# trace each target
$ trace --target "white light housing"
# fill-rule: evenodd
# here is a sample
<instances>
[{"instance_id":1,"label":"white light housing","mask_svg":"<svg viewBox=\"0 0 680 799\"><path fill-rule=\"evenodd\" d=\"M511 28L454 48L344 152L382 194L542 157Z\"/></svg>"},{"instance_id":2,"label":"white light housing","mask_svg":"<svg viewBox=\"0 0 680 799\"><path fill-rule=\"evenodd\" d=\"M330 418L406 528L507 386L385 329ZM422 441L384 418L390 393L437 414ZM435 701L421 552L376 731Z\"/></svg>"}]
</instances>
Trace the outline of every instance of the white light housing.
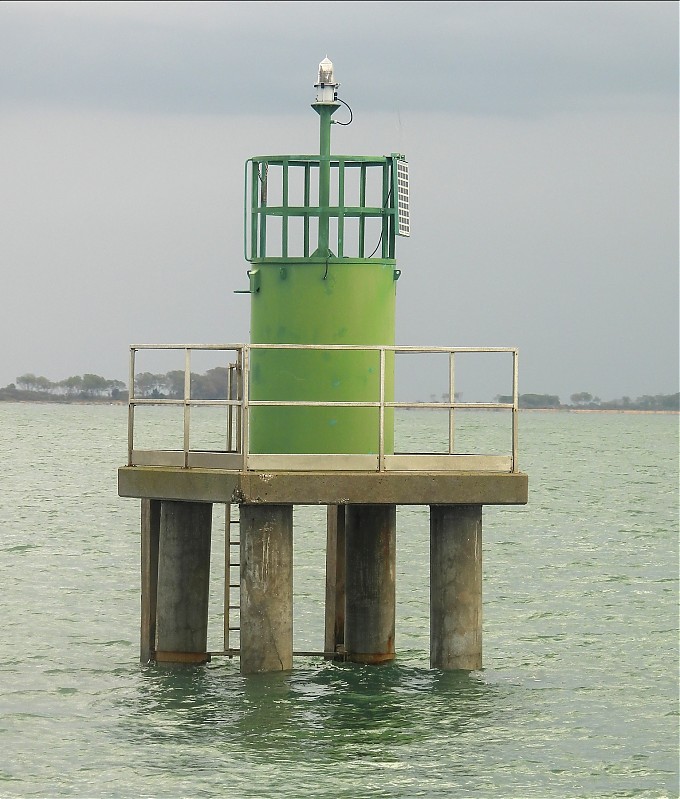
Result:
<instances>
[{"instance_id":1,"label":"white light housing","mask_svg":"<svg viewBox=\"0 0 680 799\"><path fill-rule=\"evenodd\" d=\"M318 80L314 85L317 90L316 99L316 103L335 103L337 91L339 83L335 82L333 64L327 56L320 62L318 72Z\"/></svg>"}]
</instances>

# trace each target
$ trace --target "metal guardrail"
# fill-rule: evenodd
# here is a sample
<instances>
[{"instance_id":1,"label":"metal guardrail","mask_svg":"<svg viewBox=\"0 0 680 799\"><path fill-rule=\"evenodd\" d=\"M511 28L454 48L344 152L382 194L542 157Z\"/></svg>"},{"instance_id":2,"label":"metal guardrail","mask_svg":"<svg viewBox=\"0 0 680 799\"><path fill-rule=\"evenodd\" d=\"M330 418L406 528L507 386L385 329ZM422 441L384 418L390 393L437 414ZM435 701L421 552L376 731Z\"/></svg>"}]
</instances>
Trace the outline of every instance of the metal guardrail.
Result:
<instances>
[{"instance_id":1,"label":"metal guardrail","mask_svg":"<svg viewBox=\"0 0 680 799\"><path fill-rule=\"evenodd\" d=\"M361 470L374 471L473 471L518 472L518 349L509 347L447 347L257 344L181 345L142 345L130 347L128 430L128 466L167 466L257 471ZM249 394L250 352L257 349L273 350L280 349L338 351L375 351L379 359L380 392L378 401L315 401L251 400ZM249 452L250 408L259 406L280 407L345 407L378 409L378 453L374 455L352 454L264 454ZM449 354L449 402L398 402L385 400L386 354ZM449 410L448 452L441 454L405 453L391 454L385 452L385 415L387 409L426 409ZM512 402L455 402L455 356L460 353L509 353L512 357ZM455 415L456 410L506 410L512 412L511 451L508 455L484 455L458 454L454 452ZM171 350L184 352L184 398L136 397L135 392L136 354L145 350ZM135 449L135 408L141 406L179 406L183 408L183 450ZM227 399L191 399L191 355L192 351L220 351L234 353L234 361L228 365ZM192 449L190 438L191 407L224 407L226 411L225 449L219 451Z\"/></svg>"}]
</instances>

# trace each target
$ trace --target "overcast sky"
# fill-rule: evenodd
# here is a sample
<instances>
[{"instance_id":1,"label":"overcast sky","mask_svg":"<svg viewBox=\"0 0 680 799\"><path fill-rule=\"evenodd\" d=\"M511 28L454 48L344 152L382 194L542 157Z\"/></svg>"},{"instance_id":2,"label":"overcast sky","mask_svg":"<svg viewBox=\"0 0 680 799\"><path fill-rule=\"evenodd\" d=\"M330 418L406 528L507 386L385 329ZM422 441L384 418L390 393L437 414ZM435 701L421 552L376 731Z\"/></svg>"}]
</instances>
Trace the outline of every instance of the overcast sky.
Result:
<instances>
[{"instance_id":1,"label":"overcast sky","mask_svg":"<svg viewBox=\"0 0 680 799\"><path fill-rule=\"evenodd\" d=\"M560 394L588 391L604 399L678 391L678 6L672 2L346 2L4 2L0 4L0 232L2 289L0 385L28 371L55 380L89 371L126 380L129 343L212 343L249 340L249 297L232 292L247 287L243 245L243 161L253 154L318 151L318 116L310 109L318 62L327 54L334 62L342 96L354 109L353 125L333 128L333 151L366 154L406 153L411 169L412 237L398 240L397 342L407 344L519 346L521 391Z\"/></svg>"}]
</instances>

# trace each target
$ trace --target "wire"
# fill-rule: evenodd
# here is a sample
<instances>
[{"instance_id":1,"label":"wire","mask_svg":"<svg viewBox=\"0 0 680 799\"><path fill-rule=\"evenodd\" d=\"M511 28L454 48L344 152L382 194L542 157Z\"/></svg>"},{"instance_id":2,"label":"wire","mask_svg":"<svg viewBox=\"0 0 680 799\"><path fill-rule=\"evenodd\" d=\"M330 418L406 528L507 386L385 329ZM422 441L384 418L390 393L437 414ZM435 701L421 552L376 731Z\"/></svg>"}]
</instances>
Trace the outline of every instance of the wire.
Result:
<instances>
[{"instance_id":1,"label":"wire","mask_svg":"<svg viewBox=\"0 0 680 799\"><path fill-rule=\"evenodd\" d=\"M375 248L369 257L370 259L374 256L381 244L383 237L383 229L381 226L381 231L380 236ZM387 208L389 204L390 199L392 192L392 187L390 187L385 203L383 206L383 210Z\"/></svg>"},{"instance_id":2,"label":"wire","mask_svg":"<svg viewBox=\"0 0 680 799\"><path fill-rule=\"evenodd\" d=\"M348 122L341 122L337 120L333 120L334 124L337 124L343 126L347 126L351 124L353 120L353 113L351 107L344 101L338 97L337 100L348 109L350 114L350 118Z\"/></svg>"},{"instance_id":3,"label":"wire","mask_svg":"<svg viewBox=\"0 0 680 799\"><path fill-rule=\"evenodd\" d=\"M369 257L370 259L374 256L381 244L383 236L382 229L380 235L377 245Z\"/></svg>"}]
</instances>

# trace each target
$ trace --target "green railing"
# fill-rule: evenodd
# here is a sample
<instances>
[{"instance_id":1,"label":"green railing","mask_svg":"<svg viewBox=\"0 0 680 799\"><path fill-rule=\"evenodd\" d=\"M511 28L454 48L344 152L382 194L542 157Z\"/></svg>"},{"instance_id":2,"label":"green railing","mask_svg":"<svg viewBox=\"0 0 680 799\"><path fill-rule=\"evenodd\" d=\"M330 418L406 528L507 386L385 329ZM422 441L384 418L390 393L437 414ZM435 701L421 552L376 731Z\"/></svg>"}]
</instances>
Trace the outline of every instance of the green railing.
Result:
<instances>
[{"instance_id":1,"label":"green railing","mask_svg":"<svg viewBox=\"0 0 680 799\"><path fill-rule=\"evenodd\" d=\"M400 154L383 157L299 155L259 156L247 159L245 175L245 222L244 239L245 259L252 263L266 260L287 261L309 260L322 262L330 257L356 260L373 259L395 259L395 234L408 235L404 226L406 163Z\"/></svg>"}]
</instances>

